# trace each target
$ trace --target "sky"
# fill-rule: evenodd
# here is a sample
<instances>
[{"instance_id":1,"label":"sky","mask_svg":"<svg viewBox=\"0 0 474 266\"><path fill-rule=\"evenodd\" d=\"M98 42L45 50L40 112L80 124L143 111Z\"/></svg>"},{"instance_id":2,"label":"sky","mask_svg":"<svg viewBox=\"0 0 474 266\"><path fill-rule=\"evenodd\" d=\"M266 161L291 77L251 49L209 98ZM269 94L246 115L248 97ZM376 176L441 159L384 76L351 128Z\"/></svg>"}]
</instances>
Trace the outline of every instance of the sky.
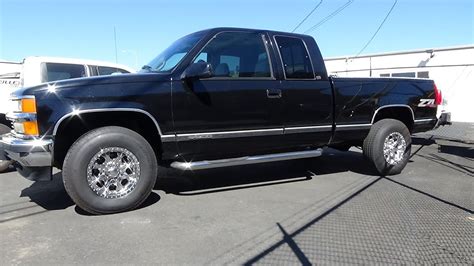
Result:
<instances>
[{"instance_id":1,"label":"sky","mask_svg":"<svg viewBox=\"0 0 474 266\"><path fill-rule=\"evenodd\" d=\"M223 26L266 29L291 32L321 0L234 0L230 1L222 0L74 0L0 0L0 60L19 61L28 56L53 56L79 58L115 62L138 68L150 61L175 40L187 34L204 29ZM374 39L361 54L454 46L474 44L474 0L398 0L392 12ZM303 33L323 20L340 7L347 3L347 7L308 34L315 38L324 57L349 56L359 53L375 32L396 0L323 0L318 8L296 32Z\"/></svg>"}]
</instances>

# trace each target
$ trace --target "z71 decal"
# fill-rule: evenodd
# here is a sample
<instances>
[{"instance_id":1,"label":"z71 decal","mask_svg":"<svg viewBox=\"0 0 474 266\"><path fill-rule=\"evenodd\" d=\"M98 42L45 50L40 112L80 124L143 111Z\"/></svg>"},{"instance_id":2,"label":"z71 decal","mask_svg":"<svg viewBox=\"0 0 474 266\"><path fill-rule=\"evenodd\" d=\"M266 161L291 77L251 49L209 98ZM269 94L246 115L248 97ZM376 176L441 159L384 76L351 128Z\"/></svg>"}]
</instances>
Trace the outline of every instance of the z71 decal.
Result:
<instances>
[{"instance_id":1,"label":"z71 decal","mask_svg":"<svg viewBox=\"0 0 474 266\"><path fill-rule=\"evenodd\" d=\"M418 107L429 107L434 106L435 100L436 99L420 99L420 104L419 102Z\"/></svg>"}]
</instances>

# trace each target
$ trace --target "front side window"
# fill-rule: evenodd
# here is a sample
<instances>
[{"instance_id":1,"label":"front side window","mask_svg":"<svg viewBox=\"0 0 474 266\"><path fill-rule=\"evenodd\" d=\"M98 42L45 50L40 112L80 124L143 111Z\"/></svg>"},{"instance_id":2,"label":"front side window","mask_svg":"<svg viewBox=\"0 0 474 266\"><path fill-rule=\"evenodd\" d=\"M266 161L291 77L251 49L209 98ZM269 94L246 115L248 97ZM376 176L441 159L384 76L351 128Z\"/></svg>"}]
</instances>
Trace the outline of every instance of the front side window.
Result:
<instances>
[{"instance_id":1,"label":"front side window","mask_svg":"<svg viewBox=\"0 0 474 266\"><path fill-rule=\"evenodd\" d=\"M290 37L277 36L275 39L277 43L283 63L285 71L286 79L314 79L314 73L313 69L308 52L304 43L302 39Z\"/></svg>"},{"instance_id":2,"label":"front side window","mask_svg":"<svg viewBox=\"0 0 474 266\"><path fill-rule=\"evenodd\" d=\"M193 62L203 61L212 65L215 77L240 78L271 77L271 69L268 55L262 35L257 33L239 32L224 32L215 36L204 48Z\"/></svg>"},{"instance_id":3,"label":"front side window","mask_svg":"<svg viewBox=\"0 0 474 266\"><path fill-rule=\"evenodd\" d=\"M46 71L46 75L42 75L42 82L47 82L67 79L85 77L86 75L86 70L84 65L75 64L53 63L43 63L44 67L42 68Z\"/></svg>"}]
</instances>

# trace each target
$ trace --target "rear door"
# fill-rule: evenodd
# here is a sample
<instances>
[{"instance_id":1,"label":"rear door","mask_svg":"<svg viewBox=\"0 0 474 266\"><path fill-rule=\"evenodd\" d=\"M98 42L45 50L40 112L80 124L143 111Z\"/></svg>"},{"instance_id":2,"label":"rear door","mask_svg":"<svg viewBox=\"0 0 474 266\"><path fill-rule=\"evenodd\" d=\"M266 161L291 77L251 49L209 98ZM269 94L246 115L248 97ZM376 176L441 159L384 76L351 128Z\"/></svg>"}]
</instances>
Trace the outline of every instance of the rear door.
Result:
<instances>
[{"instance_id":1,"label":"rear door","mask_svg":"<svg viewBox=\"0 0 474 266\"><path fill-rule=\"evenodd\" d=\"M274 35L274 39L283 68L283 80L281 84L283 103L283 120L285 136L285 142L294 146L321 145L327 144L332 134L333 112L333 103L331 86L327 77L325 71L315 71L315 67L312 63L318 63L322 64L322 62L312 62L312 57L308 49L307 43L302 39L292 36ZM315 57L319 60L322 61L322 58ZM318 47L313 47L316 51Z\"/></svg>"},{"instance_id":2,"label":"rear door","mask_svg":"<svg viewBox=\"0 0 474 266\"><path fill-rule=\"evenodd\" d=\"M264 34L260 32L245 32L234 31L230 32L222 32L214 36L196 56L193 62L204 61L212 65L214 72L214 77L194 81L189 86L179 81L173 83L173 106L174 124L177 135L178 145L181 155L188 159L193 160L200 158L221 158L263 153L277 146L283 134L283 126L280 120L280 116L282 104L278 91L279 82L274 78L268 48L268 43Z\"/></svg>"}]
</instances>

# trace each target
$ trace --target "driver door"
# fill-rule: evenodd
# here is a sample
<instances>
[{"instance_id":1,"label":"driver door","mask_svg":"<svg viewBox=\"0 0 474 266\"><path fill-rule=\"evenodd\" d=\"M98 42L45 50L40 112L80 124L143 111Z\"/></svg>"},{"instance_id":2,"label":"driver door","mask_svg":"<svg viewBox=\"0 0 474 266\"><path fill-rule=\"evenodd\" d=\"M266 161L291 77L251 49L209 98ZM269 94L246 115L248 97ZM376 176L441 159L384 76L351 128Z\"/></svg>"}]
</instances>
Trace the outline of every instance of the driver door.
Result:
<instances>
[{"instance_id":1,"label":"driver door","mask_svg":"<svg viewBox=\"0 0 474 266\"><path fill-rule=\"evenodd\" d=\"M173 81L173 105L174 125L177 136L177 143L180 154L187 160L216 159L255 154L261 154L273 149L281 140L283 133L283 127L280 117L282 105L281 99L276 92L280 83L274 78L266 42L265 36L258 32L221 32L215 36L197 55L194 62L205 61L213 67L213 74L211 78L190 80L186 82Z\"/></svg>"}]
</instances>

